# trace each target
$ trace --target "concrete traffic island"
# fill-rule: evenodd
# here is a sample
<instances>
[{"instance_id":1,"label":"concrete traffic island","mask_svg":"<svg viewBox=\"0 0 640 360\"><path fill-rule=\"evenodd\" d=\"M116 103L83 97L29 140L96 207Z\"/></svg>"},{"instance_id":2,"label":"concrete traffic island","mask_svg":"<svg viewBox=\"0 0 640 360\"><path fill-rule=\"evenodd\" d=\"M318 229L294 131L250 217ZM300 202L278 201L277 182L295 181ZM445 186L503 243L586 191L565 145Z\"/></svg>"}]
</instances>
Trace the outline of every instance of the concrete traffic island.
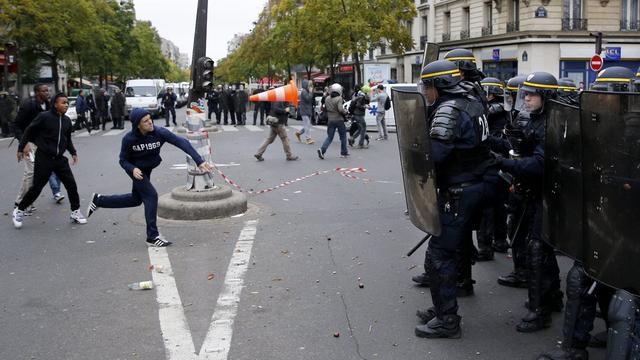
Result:
<instances>
[{"instance_id":1,"label":"concrete traffic island","mask_svg":"<svg viewBox=\"0 0 640 360\"><path fill-rule=\"evenodd\" d=\"M176 220L195 220L214 219L228 217L235 215L241 214L247 211L247 198L245 194L233 190L229 187L225 185L216 185L212 189L201 191L188 190L183 186L174 188L170 193L162 195L158 200L158 216L162 218Z\"/></svg>"}]
</instances>

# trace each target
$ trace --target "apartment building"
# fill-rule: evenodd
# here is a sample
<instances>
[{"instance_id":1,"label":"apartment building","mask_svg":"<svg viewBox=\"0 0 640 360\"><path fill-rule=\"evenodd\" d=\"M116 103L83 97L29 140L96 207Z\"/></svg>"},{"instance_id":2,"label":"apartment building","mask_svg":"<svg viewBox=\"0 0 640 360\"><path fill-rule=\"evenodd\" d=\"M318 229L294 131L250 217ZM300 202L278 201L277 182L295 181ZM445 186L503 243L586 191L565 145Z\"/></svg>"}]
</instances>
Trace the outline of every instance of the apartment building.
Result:
<instances>
[{"instance_id":1,"label":"apartment building","mask_svg":"<svg viewBox=\"0 0 640 360\"><path fill-rule=\"evenodd\" d=\"M400 82L418 81L420 69L420 59L425 42L437 42L441 48L441 57L446 51L456 48L467 48L472 50L478 60L478 65L487 75L505 79L520 74L525 74L535 71L546 71L560 77L570 77L577 83L592 83L596 74L589 69L589 59L595 54L595 39L589 33L602 32L604 36L602 56L605 60L604 66L625 66L635 71L640 67L640 0L417 0L418 17L411 23L407 24L414 38L415 49L400 56L377 50L377 61L390 63L392 78Z\"/></svg>"}]
</instances>

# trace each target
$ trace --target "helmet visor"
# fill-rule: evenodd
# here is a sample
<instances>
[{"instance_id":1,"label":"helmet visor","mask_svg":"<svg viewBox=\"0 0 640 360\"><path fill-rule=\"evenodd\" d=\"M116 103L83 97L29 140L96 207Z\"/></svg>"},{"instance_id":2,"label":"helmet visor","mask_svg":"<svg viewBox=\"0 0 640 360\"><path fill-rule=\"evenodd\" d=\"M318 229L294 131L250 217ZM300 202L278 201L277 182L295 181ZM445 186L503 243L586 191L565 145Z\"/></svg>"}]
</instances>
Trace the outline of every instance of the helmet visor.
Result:
<instances>
[{"instance_id":1,"label":"helmet visor","mask_svg":"<svg viewBox=\"0 0 640 360\"><path fill-rule=\"evenodd\" d=\"M518 91L515 104L515 109L520 112L535 113L539 113L543 110L544 98L541 93L534 88L527 86L522 86Z\"/></svg>"},{"instance_id":2,"label":"helmet visor","mask_svg":"<svg viewBox=\"0 0 640 360\"><path fill-rule=\"evenodd\" d=\"M631 80L627 81L617 81L613 82L605 81L596 81L591 85L590 90L602 91L611 92L632 92L633 87Z\"/></svg>"}]
</instances>

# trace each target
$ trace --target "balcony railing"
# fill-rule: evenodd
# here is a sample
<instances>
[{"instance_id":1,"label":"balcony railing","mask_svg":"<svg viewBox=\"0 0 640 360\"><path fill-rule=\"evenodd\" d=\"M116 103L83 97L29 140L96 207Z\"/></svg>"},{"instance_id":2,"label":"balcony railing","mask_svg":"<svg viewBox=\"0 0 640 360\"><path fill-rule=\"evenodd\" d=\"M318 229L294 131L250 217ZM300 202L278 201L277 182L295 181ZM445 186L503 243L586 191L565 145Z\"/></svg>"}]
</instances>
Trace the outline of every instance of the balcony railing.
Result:
<instances>
[{"instance_id":1,"label":"balcony railing","mask_svg":"<svg viewBox=\"0 0 640 360\"><path fill-rule=\"evenodd\" d=\"M420 37L420 50L424 50L427 42L427 36L425 35L421 36Z\"/></svg>"},{"instance_id":2,"label":"balcony railing","mask_svg":"<svg viewBox=\"0 0 640 360\"><path fill-rule=\"evenodd\" d=\"M512 22L508 22L507 25L507 32L512 32L519 31L519 21L514 21Z\"/></svg>"},{"instance_id":3,"label":"balcony railing","mask_svg":"<svg viewBox=\"0 0 640 360\"><path fill-rule=\"evenodd\" d=\"M575 18L572 19L564 18L562 20L562 30L567 31L586 31L587 29L588 24L587 23L587 19Z\"/></svg>"},{"instance_id":4,"label":"balcony railing","mask_svg":"<svg viewBox=\"0 0 640 360\"><path fill-rule=\"evenodd\" d=\"M442 36L442 40L443 42L448 41L450 41L451 36L450 35L452 34L448 33L443 33Z\"/></svg>"},{"instance_id":5,"label":"balcony railing","mask_svg":"<svg viewBox=\"0 0 640 360\"><path fill-rule=\"evenodd\" d=\"M620 23L620 30L623 31L639 31L640 29L640 21L627 21L621 20Z\"/></svg>"},{"instance_id":6,"label":"balcony railing","mask_svg":"<svg viewBox=\"0 0 640 360\"><path fill-rule=\"evenodd\" d=\"M492 35L492 26L490 25L482 28L482 36L487 36Z\"/></svg>"},{"instance_id":7,"label":"balcony railing","mask_svg":"<svg viewBox=\"0 0 640 360\"><path fill-rule=\"evenodd\" d=\"M470 30L464 30L460 31L460 39L468 39L470 36Z\"/></svg>"}]
</instances>

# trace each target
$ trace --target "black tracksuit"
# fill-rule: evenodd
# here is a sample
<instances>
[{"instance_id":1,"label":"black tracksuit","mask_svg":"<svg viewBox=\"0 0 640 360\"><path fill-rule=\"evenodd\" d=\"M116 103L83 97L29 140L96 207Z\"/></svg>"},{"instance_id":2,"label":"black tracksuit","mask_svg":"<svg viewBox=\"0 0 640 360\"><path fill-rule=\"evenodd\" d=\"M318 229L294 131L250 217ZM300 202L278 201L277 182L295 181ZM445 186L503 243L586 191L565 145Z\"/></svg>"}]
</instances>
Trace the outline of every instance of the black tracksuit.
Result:
<instances>
[{"instance_id":1,"label":"black tracksuit","mask_svg":"<svg viewBox=\"0 0 640 360\"><path fill-rule=\"evenodd\" d=\"M66 150L72 155L77 155L71 139L72 125L68 116L58 114L53 107L50 111L41 112L25 130L17 151L22 152L27 143L31 142L37 145L35 156L33 185L26 194L18 206L19 210L24 210L35 201L44 187L47 183L52 172L56 174L67 190L72 211L79 208L79 197L75 180L67 158L63 155ZM51 103L55 104L57 96Z\"/></svg>"}]
</instances>

